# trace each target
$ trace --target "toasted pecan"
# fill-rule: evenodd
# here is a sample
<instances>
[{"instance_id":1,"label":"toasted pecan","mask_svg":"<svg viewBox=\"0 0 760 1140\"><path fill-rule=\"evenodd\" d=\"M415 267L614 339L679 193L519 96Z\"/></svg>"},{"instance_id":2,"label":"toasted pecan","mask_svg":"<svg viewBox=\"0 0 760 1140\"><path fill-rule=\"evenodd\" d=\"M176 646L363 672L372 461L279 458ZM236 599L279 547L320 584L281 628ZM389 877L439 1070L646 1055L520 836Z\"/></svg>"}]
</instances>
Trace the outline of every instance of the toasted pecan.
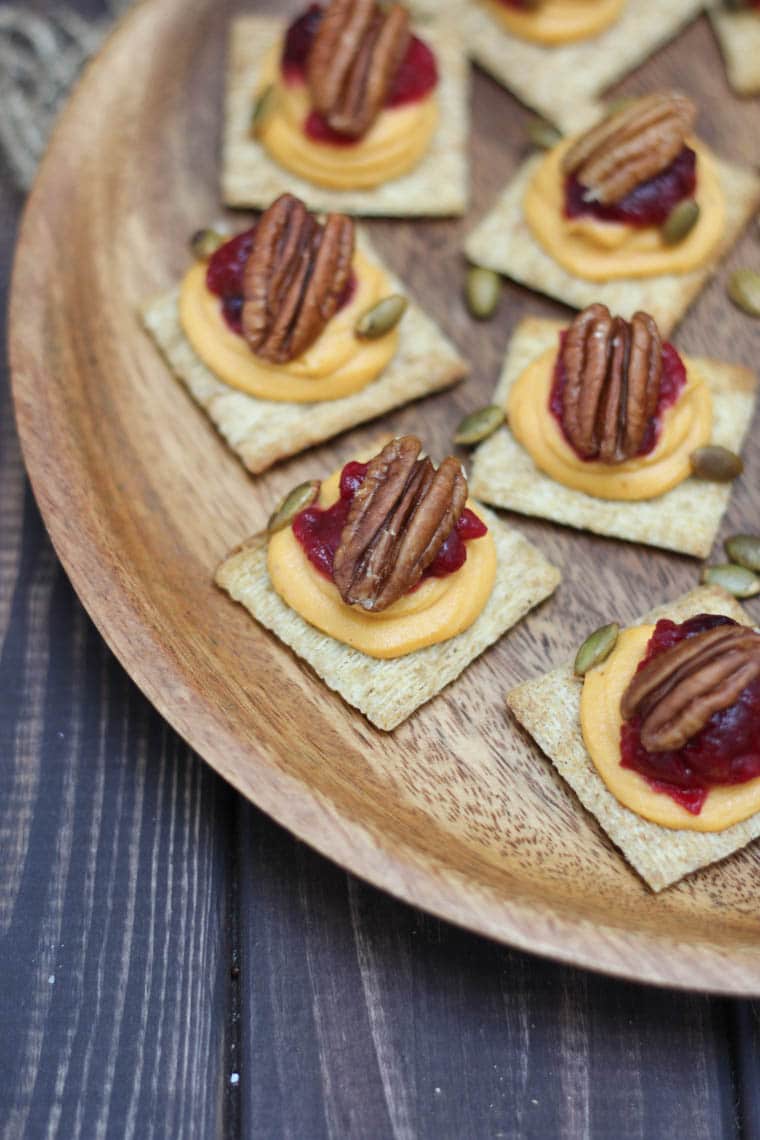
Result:
<instances>
[{"instance_id":1,"label":"toasted pecan","mask_svg":"<svg viewBox=\"0 0 760 1140\"><path fill-rule=\"evenodd\" d=\"M374 612L384 610L413 587L436 556L458 521L466 502L467 486L459 461L450 456L436 470L429 458L418 459L421 441L412 435L391 441L370 463L366 475L353 500L334 560L333 577L343 600Z\"/></svg>"},{"instance_id":2,"label":"toasted pecan","mask_svg":"<svg viewBox=\"0 0 760 1140\"><path fill-rule=\"evenodd\" d=\"M662 373L662 344L656 324L649 314L637 312L629 323L619 317L613 318L604 304L594 304L581 312L567 330L562 351L565 379L562 397L562 422L568 438L578 452L586 459L597 459L607 464L621 463L639 453L658 403Z\"/></svg>"},{"instance_id":3,"label":"toasted pecan","mask_svg":"<svg viewBox=\"0 0 760 1140\"><path fill-rule=\"evenodd\" d=\"M315 341L337 309L350 277L354 243L354 229L352 220L340 214L330 214L323 227L296 196L284 193L267 209L258 222L243 278L244 302L242 313L242 331L248 345L257 356L273 363L282 364L299 356Z\"/></svg>"},{"instance_id":4,"label":"toasted pecan","mask_svg":"<svg viewBox=\"0 0 760 1140\"><path fill-rule=\"evenodd\" d=\"M594 128L582 135L566 153L563 160L563 172L575 176L585 189L585 199L603 204L618 202L639 185L666 169L680 153L696 119L696 107L689 98L676 92L666 92L643 97L608 116Z\"/></svg>"},{"instance_id":5,"label":"toasted pecan","mask_svg":"<svg viewBox=\"0 0 760 1140\"><path fill-rule=\"evenodd\" d=\"M307 74L312 102L331 128L350 137L359 137L366 133L381 111L390 87L407 50L410 34L408 13L400 4L394 3L386 11L373 0L332 0L324 14L308 57Z\"/></svg>"},{"instance_id":6,"label":"toasted pecan","mask_svg":"<svg viewBox=\"0 0 760 1140\"><path fill-rule=\"evenodd\" d=\"M760 635L747 627L732 624L718 626L685 639L651 659L632 679L622 697L621 712L624 719L641 717L641 742L647 751L656 753L679 749L704 728L713 714L731 707L738 699L745 688L760 675Z\"/></svg>"}]
</instances>

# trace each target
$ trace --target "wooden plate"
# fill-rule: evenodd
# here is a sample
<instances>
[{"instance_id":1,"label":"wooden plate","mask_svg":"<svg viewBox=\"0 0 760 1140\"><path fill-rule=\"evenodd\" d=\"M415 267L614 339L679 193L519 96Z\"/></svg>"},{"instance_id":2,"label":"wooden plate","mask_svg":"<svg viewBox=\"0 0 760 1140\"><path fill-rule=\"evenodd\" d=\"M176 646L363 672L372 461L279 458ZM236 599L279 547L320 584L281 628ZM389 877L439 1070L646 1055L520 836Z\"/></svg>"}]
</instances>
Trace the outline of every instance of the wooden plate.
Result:
<instances>
[{"instance_id":1,"label":"wooden plate","mask_svg":"<svg viewBox=\"0 0 760 1140\"><path fill-rule=\"evenodd\" d=\"M474 930L541 954L642 980L735 993L760 994L760 956L756 893L760 860L758 845L656 897L645 888L504 709L505 690L570 655L588 629L614 616L624 621L695 584L699 568L692 560L514 519L565 572L558 594L468 670L464 677L392 735L377 733L211 583L214 566L231 545L260 526L275 498L299 479L329 470L378 432L375 424L252 480L163 365L135 318L137 304L174 281L187 263L186 236L219 214L217 179L225 31L233 7L210 0L153 0L138 6L87 71L58 128L24 216L13 285L11 344L18 423L30 476L55 547L88 611L128 671L165 717L237 789L318 850L391 893ZM507 286L497 319L484 326L471 322L460 301L462 236L522 157L525 114L505 92L480 75L475 84L472 152L475 202L467 222L374 223L372 234L392 264L473 361L473 378L454 391L401 411L384 422L396 430L421 430L433 453L444 453L461 412L487 402L510 330L525 312L556 314L562 310L515 287ZM731 98L708 27L702 21L625 85L625 91L672 83L702 98L704 134L730 157L759 160L755 106ZM750 363L757 326L729 306L720 278L702 298L678 335L681 346ZM758 524L760 448L754 446L725 531ZM749 237L734 264L758 258Z\"/></svg>"}]
</instances>

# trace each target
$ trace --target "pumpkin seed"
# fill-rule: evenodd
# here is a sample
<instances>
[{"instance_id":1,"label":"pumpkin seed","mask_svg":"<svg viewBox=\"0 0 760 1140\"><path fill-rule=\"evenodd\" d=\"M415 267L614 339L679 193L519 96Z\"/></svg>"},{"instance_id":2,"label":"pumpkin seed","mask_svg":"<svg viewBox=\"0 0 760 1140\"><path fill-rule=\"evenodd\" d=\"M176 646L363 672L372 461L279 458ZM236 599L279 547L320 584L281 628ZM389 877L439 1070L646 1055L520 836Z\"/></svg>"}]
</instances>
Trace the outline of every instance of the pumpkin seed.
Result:
<instances>
[{"instance_id":1,"label":"pumpkin seed","mask_svg":"<svg viewBox=\"0 0 760 1140\"><path fill-rule=\"evenodd\" d=\"M699 204L693 199L688 199L680 202L672 209L662 227L661 234L666 244L675 245L682 241L691 231L699 220L700 212Z\"/></svg>"},{"instance_id":2,"label":"pumpkin seed","mask_svg":"<svg viewBox=\"0 0 760 1140\"><path fill-rule=\"evenodd\" d=\"M562 141L563 135L554 125L540 118L530 118L525 129L529 140L533 146L539 149L550 150Z\"/></svg>"},{"instance_id":3,"label":"pumpkin seed","mask_svg":"<svg viewBox=\"0 0 760 1140\"><path fill-rule=\"evenodd\" d=\"M266 529L268 534L273 534L283 529L290 524L298 513L315 502L320 492L321 484L320 480L312 480L298 485L286 494L278 506L269 518Z\"/></svg>"},{"instance_id":4,"label":"pumpkin seed","mask_svg":"<svg viewBox=\"0 0 760 1140\"><path fill-rule=\"evenodd\" d=\"M471 314L478 319L487 319L492 315L498 304L501 291L501 280L499 275L492 270L480 267L473 267L468 270L466 281L465 294L468 307Z\"/></svg>"},{"instance_id":5,"label":"pumpkin seed","mask_svg":"<svg viewBox=\"0 0 760 1140\"><path fill-rule=\"evenodd\" d=\"M277 97L275 83L269 83L256 97L250 121L249 132L253 138L258 138L266 121L273 111Z\"/></svg>"},{"instance_id":6,"label":"pumpkin seed","mask_svg":"<svg viewBox=\"0 0 760 1140\"><path fill-rule=\"evenodd\" d=\"M605 107L605 117L609 117L625 109L638 100L635 96L619 96L609 101Z\"/></svg>"},{"instance_id":7,"label":"pumpkin seed","mask_svg":"<svg viewBox=\"0 0 760 1140\"><path fill-rule=\"evenodd\" d=\"M755 317L760 316L760 273L750 269L744 268L735 271L729 279L727 289L730 299L747 314Z\"/></svg>"},{"instance_id":8,"label":"pumpkin seed","mask_svg":"<svg viewBox=\"0 0 760 1140\"><path fill-rule=\"evenodd\" d=\"M472 445L480 442L492 435L505 420L504 409L496 405L489 405L465 416L459 424L454 435L454 442L463 445Z\"/></svg>"},{"instance_id":9,"label":"pumpkin seed","mask_svg":"<svg viewBox=\"0 0 760 1140\"><path fill-rule=\"evenodd\" d=\"M577 676L585 676L590 670L603 662L610 654L616 645L619 634L619 625L615 623L610 623L594 631L583 643L577 653L574 664L574 671Z\"/></svg>"},{"instance_id":10,"label":"pumpkin seed","mask_svg":"<svg viewBox=\"0 0 760 1140\"><path fill-rule=\"evenodd\" d=\"M742 598L752 597L760 593L760 577L745 567L731 563L705 566L702 573L702 582L721 586L735 597Z\"/></svg>"},{"instance_id":11,"label":"pumpkin seed","mask_svg":"<svg viewBox=\"0 0 760 1140\"><path fill-rule=\"evenodd\" d=\"M745 534L738 534L727 539L724 544L726 552L732 562L754 572L760 572L760 536Z\"/></svg>"},{"instance_id":12,"label":"pumpkin seed","mask_svg":"<svg viewBox=\"0 0 760 1140\"><path fill-rule=\"evenodd\" d=\"M195 232L190 239L189 245L192 253L199 260L208 260L225 241L225 236L217 231L210 228L205 228Z\"/></svg>"},{"instance_id":13,"label":"pumpkin seed","mask_svg":"<svg viewBox=\"0 0 760 1140\"><path fill-rule=\"evenodd\" d=\"M355 334L362 339L377 339L387 334L398 324L407 307L407 298L399 294L393 294L379 301L359 318L355 326Z\"/></svg>"},{"instance_id":14,"label":"pumpkin seed","mask_svg":"<svg viewBox=\"0 0 760 1140\"><path fill-rule=\"evenodd\" d=\"M690 456L690 461L693 474L698 478L716 482L729 482L741 475L744 468L742 458L728 449L717 445L709 445L696 449Z\"/></svg>"}]
</instances>

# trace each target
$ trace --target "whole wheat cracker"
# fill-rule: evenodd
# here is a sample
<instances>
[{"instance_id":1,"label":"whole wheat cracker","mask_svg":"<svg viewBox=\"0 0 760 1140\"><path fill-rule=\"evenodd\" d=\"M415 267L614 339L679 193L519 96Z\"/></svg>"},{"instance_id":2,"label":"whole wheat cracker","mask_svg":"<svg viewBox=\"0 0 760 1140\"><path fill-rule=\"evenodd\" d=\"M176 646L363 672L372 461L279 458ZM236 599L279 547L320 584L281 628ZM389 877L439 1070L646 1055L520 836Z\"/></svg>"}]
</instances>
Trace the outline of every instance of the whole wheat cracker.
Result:
<instances>
[{"instance_id":1,"label":"whole wheat cracker","mask_svg":"<svg viewBox=\"0 0 760 1140\"><path fill-rule=\"evenodd\" d=\"M461 15L466 43L474 60L529 106L567 130L584 127L594 120L599 110L598 98L604 90L616 82L679 32L681 28L699 15L704 0L629 0L620 18L597 37L565 45L545 46L523 40L505 31L477 0L469 0Z\"/></svg>"},{"instance_id":2,"label":"whole wheat cracker","mask_svg":"<svg viewBox=\"0 0 760 1140\"><path fill-rule=\"evenodd\" d=\"M424 36L436 53L439 66L438 102L441 115L427 154L411 172L372 189L343 191L316 186L282 168L249 133L253 98L263 60L283 33L284 22L274 17L248 16L236 19L231 26L222 165L222 196L228 206L264 208L280 194L289 190L313 209L382 216L452 216L464 213L468 202L467 140L469 124L469 66L457 32L443 23L425 23Z\"/></svg>"},{"instance_id":3,"label":"whole wheat cracker","mask_svg":"<svg viewBox=\"0 0 760 1140\"><path fill-rule=\"evenodd\" d=\"M308 624L277 595L267 572L267 536L256 535L230 554L217 571L216 581L257 620L312 667L325 683L381 730L391 731L458 677L465 667L556 588L561 575L532 544L486 509L478 508L496 543L498 562L494 587L484 610L470 627L456 637L389 661L373 658L330 637Z\"/></svg>"},{"instance_id":4,"label":"whole wheat cracker","mask_svg":"<svg viewBox=\"0 0 760 1140\"><path fill-rule=\"evenodd\" d=\"M574 676L571 662L537 679L521 684L507 694L507 704L573 790L582 804L597 820L609 838L652 889L657 892L695 871L736 852L760 834L760 813L719 833L706 833L669 829L644 819L622 805L608 789L596 770L584 744L580 723L580 703L582 682ZM650 623L663 616L681 622L699 613L724 614L743 624L753 624L744 610L729 594L717 587L702 586L693 590L671 603L663 605L640 620Z\"/></svg>"},{"instance_id":5,"label":"whole wheat cracker","mask_svg":"<svg viewBox=\"0 0 760 1140\"><path fill-rule=\"evenodd\" d=\"M546 252L533 236L524 217L522 202L526 188L542 157L534 155L519 168L493 208L466 238L465 249L470 260L579 309L595 302L605 303L613 312L629 319L637 309L644 310L655 318L662 333L667 336L715 270L720 260L733 245L760 203L760 178L754 171L716 159L716 168L726 201L726 225L724 238L714 257L706 266L681 275L672 274L640 279L623 279L603 283L584 280L569 273Z\"/></svg>"},{"instance_id":6,"label":"whole wheat cracker","mask_svg":"<svg viewBox=\"0 0 760 1140\"><path fill-rule=\"evenodd\" d=\"M379 377L362 390L336 400L305 404L269 401L251 396L224 383L199 359L185 335L179 320L179 289L175 289L145 306L141 317L147 329L172 369L246 466L252 473L260 473L284 458L401 405L451 385L467 373L467 365L433 321L413 301L409 305L398 328L399 338L396 354ZM364 234L359 233L356 239L366 256L382 264ZM403 283L383 265L395 292L407 293Z\"/></svg>"},{"instance_id":7,"label":"whole wheat cracker","mask_svg":"<svg viewBox=\"0 0 760 1140\"><path fill-rule=\"evenodd\" d=\"M490 504L604 535L666 548L700 557L708 556L731 494L731 486L690 478L657 499L629 502L601 500L562 485L540 471L524 448L517 442L507 428L501 429L477 449L472 459L471 492ZM752 417L757 378L747 369L697 357L693 362L711 389L714 416L713 441L739 453ZM492 402L505 407L512 385L530 363L558 341L558 334L564 323L528 317L515 330Z\"/></svg>"},{"instance_id":8,"label":"whole wheat cracker","mask_svg":"<svg viewBox=\"0 0 760 1140\"><path fill-rule=\"evenodd\" d=\"M741 95L750 95L760 93L760 17L757 11L733 12L715 6L709 10L709 15L723 55L730 84Z\"/></svg>"}]
</instances>

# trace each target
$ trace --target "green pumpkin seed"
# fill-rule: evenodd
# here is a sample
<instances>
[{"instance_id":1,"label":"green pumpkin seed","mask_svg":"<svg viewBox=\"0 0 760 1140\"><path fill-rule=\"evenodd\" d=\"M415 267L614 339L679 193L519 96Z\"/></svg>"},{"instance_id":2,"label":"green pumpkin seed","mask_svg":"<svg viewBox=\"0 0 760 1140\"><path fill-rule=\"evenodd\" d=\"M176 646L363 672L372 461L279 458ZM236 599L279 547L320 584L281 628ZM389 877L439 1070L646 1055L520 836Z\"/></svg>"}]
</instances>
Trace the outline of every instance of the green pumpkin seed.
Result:
<instances>
[{"instance_id":1,"label":"green pumpkin seed","mask_svg":"<svg viewBox=\"0 0 760 1140\"><path fill-rule=\"evenodd\" d=\"M694 227L699 219L700 209L699 204L693 199L688 199L680 202L671 210L661 230L662 237L666 244L675 245L684 240Z\"/></svg>"},{"instance_id":2,"label":"green pumpkin seed","mask_svg":"<svg viewBox=\"0 0 760 1140\"><path fill-rule=\"evenodd\" d=\"M287 493L270 517L266 529L268 534L273 534L289 525L298 513L315 502L320 492L321 484L320 480L312 480L307 482L300 484Z\"/></svg>"},{"instance_id":3,"label":"green pumpkin seed","mask_svg":"<svg viewBox=\"0 0 760 1140\"><path fill-rule=\"evenodd\" d=\"M738 534L727 539L724 544L725 550L732 563L739 565L754 572L760 572L760 536L745 534Z\"/></svg>"},{"instance_id":4,"label":"green pumpkin seed","mask_svg":"<svg viewBox=\"0 0 760 1140\"><path fill-rule=\"evenodd\" d=\"M605 117L610 117L627 108L638 100L633 96L619 96L611 100L606 104L605 113Z\"/></svg>"},{"instance_id":5,"label":"green pumpkin seed","mask_svg":"<svg viewBox=\"0 0 760 1140\"><path fill-rule=\"evenodd\" d=\"M619 634L619 625L615 623L610 623L596 630L583 643L577 653L574 664L574 671L577 676L585 676L590 670L603 662L610 654L616 645Z\"/></svg>"},{"instance_id":6,"label":"green pumpkin seed","mask_svg":"<svg viewBox=\"0 0 760 1140\"><path fill-rule=\"evenodd\" d=\"M385 335L395 328L401 319L407 307L407 298L399 294L393 294L379 301L359 318L355 326L355 334L362 339L377 339Z\"/></svg>"},{"instance_id":7,"label":"green pumpkin seed","mask_svg":"<svg viewBox=\"0 0 760 1140\"><path fill-rule=\"evenodd\" d=\"M742 458L728 449L717 445L709 445L697 449L689 455L693 475L703 480L718 482L729 482L741 475L744 468Z\"/></svg>"},{"instance_id":8,"label":"green pumpkin seed","mask_svg":"<svg viewBox=\"0 0 760 1140\"><path fill-rule=\"evenodd\" d=\"M504 409L496 405L489 405L465 416L459 424L454 435L454 442L463 445L474 445L484 440L490 436L504 423L505 417Z\"/></svg>"},{"instance_id":9,"label":"green pumpkin seed","mask_svg":"<svg viewBox=\"0 0 760 1140\"><path fill-rule=\"evenodd\" d=\"M539 149L550 150L562 141L563 135L554 125L540 118L532 118L527 122L526 131L529 140L533 146Z\"/></svg>"},{"instance_id":10,"label":"green pumpkin seed","mask_svg":"<svg viewBox=\"0 0 760 1140\"><path fill-rule=\"evenodd\" d=\"M465 288L465 294L468 308L471 314L478 319L487 319L492 315L498 304L501 291L501 277L492 270L480 267L473 267L468 270Z\"/></svg>"},{"instance_id":11,"label":"green pumpkin seed","mask_svg":"<svg viewBox=\"0 0 760 1140\"><path fill-rule=\"evenodd\" d=\"M258 138L266 121L273 111L277 98L276 85L272 83L263 88L255 100L250 122L249 133L254 138Z\"/></svg>"},{"instance_id":12,"label":"green pumpkin seed","mask_svg":"<svg viewBox=\"0 0 760 1140\"><path fill-rule=\"evenodd\" d=\"M750 269L744 268L735 271L729 279L727 288L730 299L747 314L755 317L760 316L760 273Z\"/></svg>"},{"instance_id":13,"label":"green pumpkin seed","mask_svg":"<svg viewBox=\"0 0 760 1140\"><path fill-rule=\"evenodd\" d=\"M196 231L192 236L189 243L191 251L197 260L208 260L213 254L226 240L225 236L217 231L209 228Z\"/></svg>"},{"instance_id":14,"label":"green pumpkin seed","mask_svg":"<svg viewBox=\"0 0 760 1140\"><path fill-rule=\"evenodd\" d=\"M747 568L739 565L729 563L703 567L702 582L720 586L737 598L750 598L760 593L760 577Z\"/></svg>"}]
</instances>

